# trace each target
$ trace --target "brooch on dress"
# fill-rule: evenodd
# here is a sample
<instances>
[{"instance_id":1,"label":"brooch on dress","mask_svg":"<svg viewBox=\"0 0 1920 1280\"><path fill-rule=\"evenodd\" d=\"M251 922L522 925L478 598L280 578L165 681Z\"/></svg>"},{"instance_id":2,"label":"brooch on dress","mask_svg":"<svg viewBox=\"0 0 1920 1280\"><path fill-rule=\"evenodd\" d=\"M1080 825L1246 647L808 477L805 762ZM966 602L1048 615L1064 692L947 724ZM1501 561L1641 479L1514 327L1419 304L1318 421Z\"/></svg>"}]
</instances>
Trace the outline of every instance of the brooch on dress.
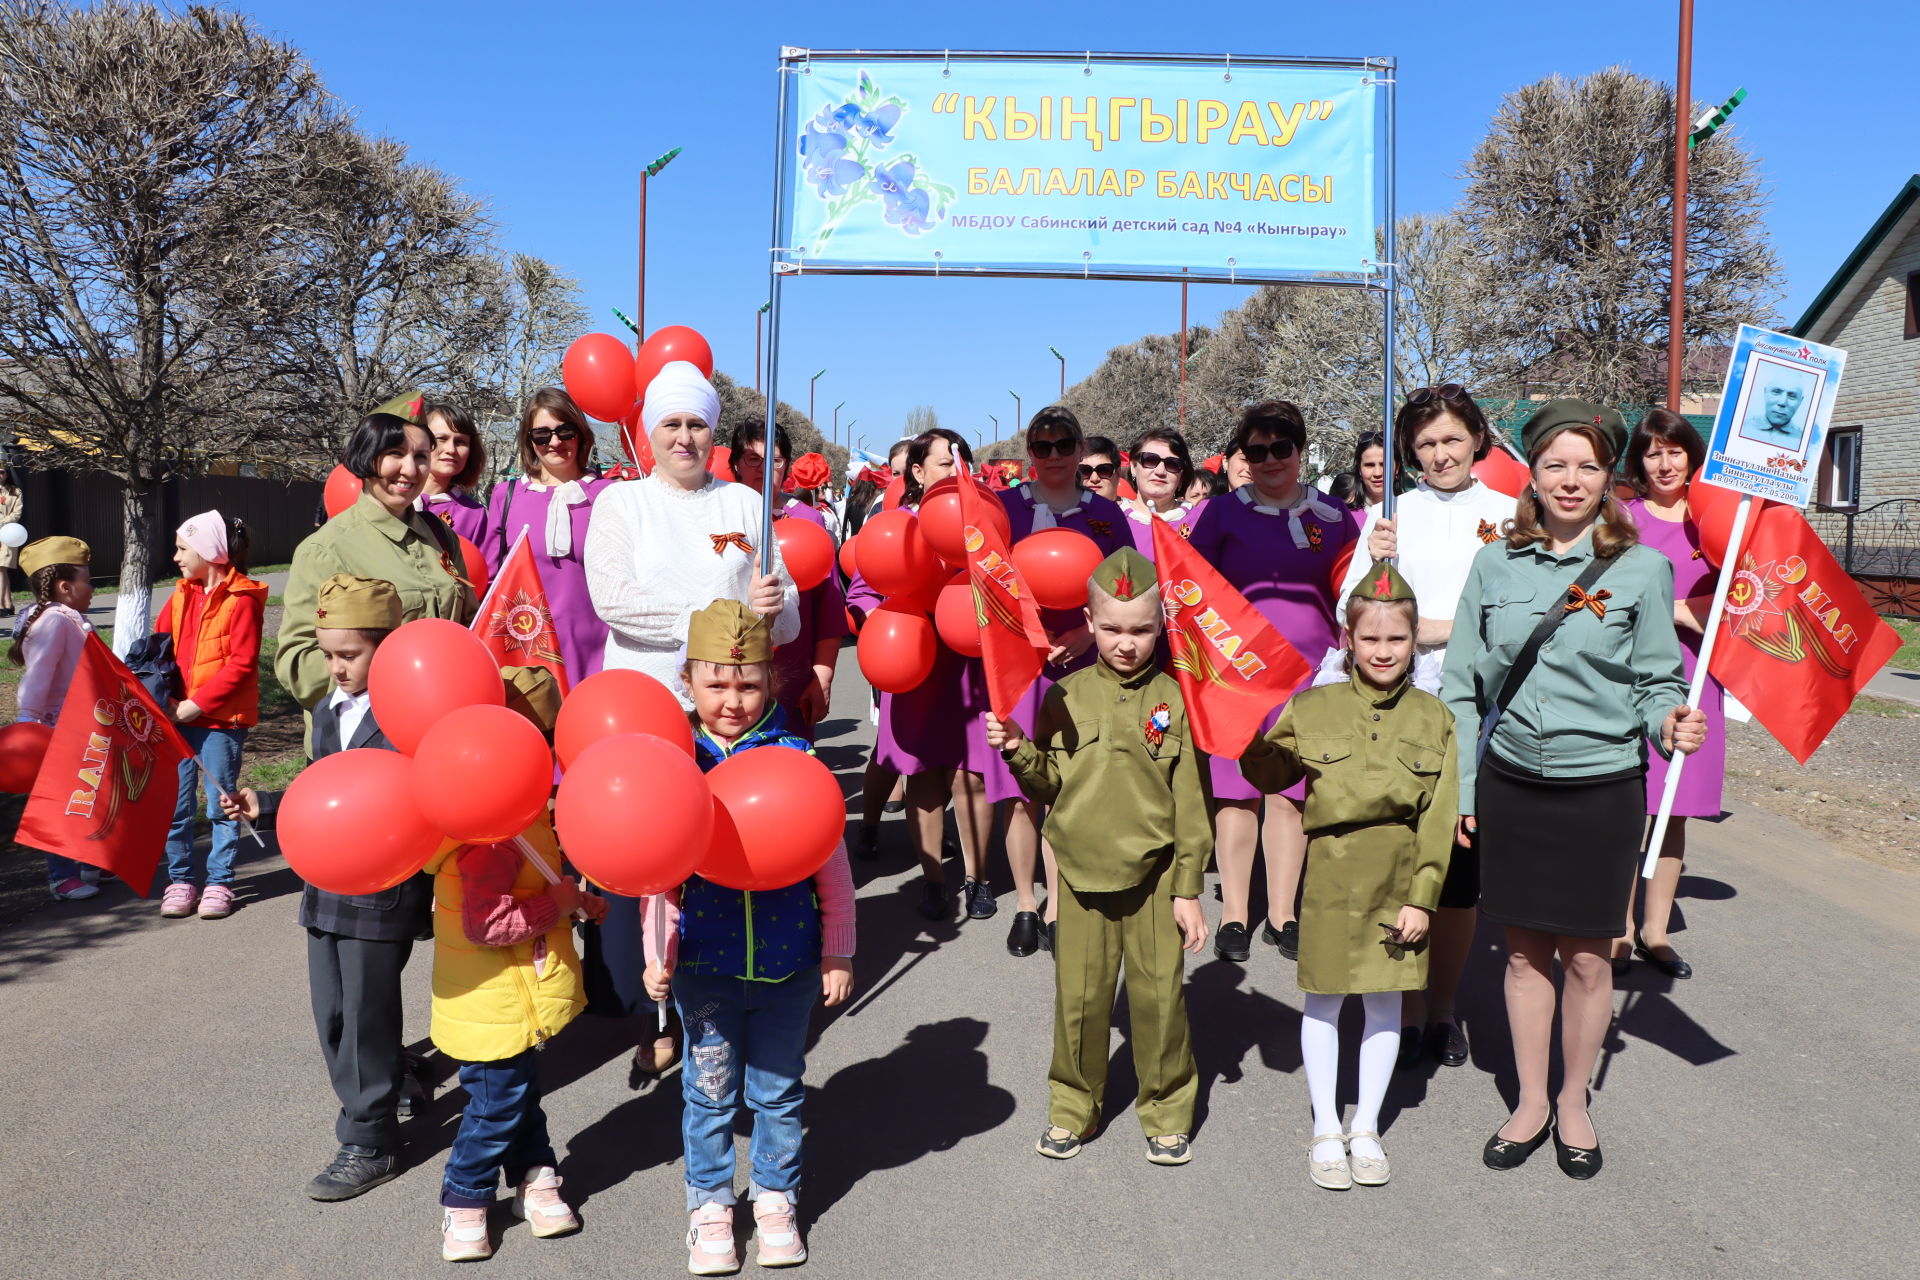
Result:
<instances>
[{"instance_id":1,"label":"brooch on dress","mask_svg":"<svg viewBox=\"0 0 1920 1280\"><path fill-rule=\"evenodd\" d=\"M1156 749L1161 746L1170 724L1170 704L1163 702L1153 708L1144 726L1144 737L1149 746Z\"/></svg>"}]
</instances>

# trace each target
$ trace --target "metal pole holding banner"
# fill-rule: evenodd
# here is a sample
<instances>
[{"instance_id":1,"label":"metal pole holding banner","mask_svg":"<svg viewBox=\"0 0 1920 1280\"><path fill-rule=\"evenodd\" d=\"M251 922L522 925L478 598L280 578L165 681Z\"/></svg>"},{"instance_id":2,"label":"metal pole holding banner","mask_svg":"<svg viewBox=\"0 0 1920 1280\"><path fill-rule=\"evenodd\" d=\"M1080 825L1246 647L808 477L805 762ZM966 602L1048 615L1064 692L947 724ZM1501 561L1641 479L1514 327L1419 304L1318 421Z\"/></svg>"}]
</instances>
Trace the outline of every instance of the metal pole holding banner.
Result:
<instances>
[{"instance_id":1,"label":"metal pole holding banner","mask_svg":"<svg viewBox=\"0 0 1920 1280\"><path fill-rule=\"evenodd\" d=\"M1733 521L1688 694L1688 707L1697 709L1702 698L1729 588L1732 582L1754 500L1750 493L1741 496ZM1687 757L1685 753L1676 752L1667 769L1663 791L1643 863L1642 877L1651 880L1657 867Z\"/></svg>"},{"instance_id":2,"label":"metal pole holding banner","mask_svg":"<svg viewBox=\"0 0 1920 1280\"><path fill-rule=\"evenodd\" d=\"M1386 285L1384 316L1383 456L1385 469L1382 504L1382 518L1392 519L1395 512L1394 479L1395 475L1394 428L1396 390L1397 274L1395 181L1396 159L1396 110L1397 68L1395 58L1379 58L1371 61L1386 74L1374 78L1385 90L1386 159L1383 186L1384 206L1383 263Z\"/></svg>"},{"instance_id":3,"label":"metal pole holding banner","mask_svg":"<svg viewBox=\"0 0 1920 1280\"><path fill-rule=\"evenodd\" d=\"M782 281L787 268L778 255L789 246L781 245L788 163L787 144L789 77L793 67L784 48L777 75L778 97L776 136L775 191L770 239L770 291L768 303L768 345L765 398L766 414L763 442L763 517L756 570L763 575L771 564L769 551L773 543L773 517L777 491L774 480L778 372L782 314Z\"/></svg>"}]
</instances>

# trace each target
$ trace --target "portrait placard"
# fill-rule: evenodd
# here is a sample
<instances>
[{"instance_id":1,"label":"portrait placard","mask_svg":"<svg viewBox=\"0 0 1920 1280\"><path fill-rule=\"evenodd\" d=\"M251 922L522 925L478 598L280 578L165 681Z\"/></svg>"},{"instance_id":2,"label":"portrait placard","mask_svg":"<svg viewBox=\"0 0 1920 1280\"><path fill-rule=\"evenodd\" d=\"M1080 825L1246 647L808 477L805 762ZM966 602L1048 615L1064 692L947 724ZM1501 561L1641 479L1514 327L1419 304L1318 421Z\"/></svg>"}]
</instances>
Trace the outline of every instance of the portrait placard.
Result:
<instances>
[{"instance_id":1,"label":"portrait placard","mask_svg":"<svg viewBox=\"0 0 1920 1280\"><path fill-rule=\"evenodd\" d=\"M1819 469L1817 464L1846 357L1845 351L1743 324L1736 337L1721 400L1701 477L1708 483L1801 507L1810 500Z\"/></svg>"}]
</instances>

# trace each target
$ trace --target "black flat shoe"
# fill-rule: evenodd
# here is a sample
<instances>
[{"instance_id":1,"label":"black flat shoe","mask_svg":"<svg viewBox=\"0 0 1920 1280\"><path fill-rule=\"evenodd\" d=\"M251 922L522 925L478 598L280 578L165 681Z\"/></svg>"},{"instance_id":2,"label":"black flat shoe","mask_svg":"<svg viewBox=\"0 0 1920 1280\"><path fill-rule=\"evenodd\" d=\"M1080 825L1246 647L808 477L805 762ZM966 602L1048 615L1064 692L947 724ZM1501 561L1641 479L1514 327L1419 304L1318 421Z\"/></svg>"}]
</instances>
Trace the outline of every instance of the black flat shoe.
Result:
<instances>
[{"instance_id":1,"label":"black flat shoe","mask_svg":"<svg viewBox=\"0 0 1920 1280\"><path fill-rule=\"evenodd\" d=\"M856 858L863 861L871 861L879 857L879 828L877 824L870 826L863 824L857 828L853 852Z\"/></svg>"},{"instance_id":2,"label":"black flat shoe","mask_svg":"<svg viewBox=\"0 0 1920 1280\"><path fill-rule=\"evenodd\" d=\"M1506 1170L1520 1167L1546 1141L1552 1132L1551 1115L1536 1135L1525 1141L1508 1140L1500 1137L1498 1132L1488 1140L1483 1151L1483 1163L1491 1169Z\"/></svg>"},{"instance_id":3,"label":"black flat shoe","mask_svg":"<svg viewBox=\"0 0 1920 1280\"><path fill-rule=\"evenodd\" d=\"M1411 1025L1402 1027L1399 1048L1396 1060L1396 1070L1409 1070L1417 1066L1423 1055L1424 1049L1423 1028Z\"/></svg>"},{"instance_id":4,"label":"black flat shoe","mask_svg":"<svg viewBox=\"0 0 1920 1280\"><path fill-rule=\"evenodd\" d=\"M1033 955L1041 947L1042 925L1037 912L1019 911L1014 916L1007 940L1007 949L1012 956L1022 958Z\"/></svg>"},{"instance_id":5,"label":"black flat shoe","mask_svg":"<svg viewBox=\"0 0 1920 1280\"><path fill-rule=\"evenodd\" d=\"M1627 976L1630 971L1632 958L1632 950L1610 955L1610 963L1612 974L1615 978L1621 978Z\"/></svg>"},{"instance_id":6,"label":"black flat shoe","mask_svg":"<svg viewBox=\"0 0 1920 1280\"><path fill-rule=\"evenodd\" d=\"M1041 948L1053 956L1057 951L1057 921L1045 923L1040 942Z\"/></svg>"},{"instance_id":7,"label":"black flat shoe","mask_svg":"<svg viewBox=\"0 0 1920 1280\"><path fill-rule=\"evenodd\" d=\"M1569 1177L1578 1180L1592 1179L1601 1169L1603 1163L1601 1149L1597 1146L1590 1148L1581 1148L1570 1146L1561 1140L1556 1125L1552 1134L1559 1169Z\"/></svg>"},{"instance_id":8,"label":"black flat shoe","mask_svg":"<svg viewBox=\"0 0 1920 1280\"><path fill-rule=\"evenodd\" d=\"M1216 934L1214 950L1218 959L1239 963L1247 962L1250 954L1247 925L1237 922L1229 922L1221 925Z\"/></svg>"},{"instance_id":9,"label":"black flat shoe","mask_svg":"<svg viewBox=\"0 0 1920 1280\"><path fill-rule=\"evenodd\" d=\"M1298 961L1298 921L1289 920L1276 931L1270 921L1263 923L1261 934L1262 941L1275 947L1285 959Z\"/></svg>"},{"instance_id":10,"label":"black flat shoe","mask_svg":"<svg viewBox=\"0 0 1920 1280\"><path fill-rule=\"evenodd\" d=\"M1454 1022L1439 1022L1427 1028L1426 1035L1428 1049L1442 1065L1456 1067L1466 1064L1470 1055L1470 1047L1463 1031Z\"/></svg>"},{"instance_id":11,"label":"black flat shoe","mask_svg":"<svg viewBox=\"0 0 1920 1280\"><path fill-rule=\"evenodd\" d=\"M1651 964L1667 977L1675 979L1689 979L1694 975L1690 965L1669 947L1665 948L1673 956L1670 960L1663 957L1653 950L1640 943L1634 945L1634 954Z\"/></svg>"}]
</instances>

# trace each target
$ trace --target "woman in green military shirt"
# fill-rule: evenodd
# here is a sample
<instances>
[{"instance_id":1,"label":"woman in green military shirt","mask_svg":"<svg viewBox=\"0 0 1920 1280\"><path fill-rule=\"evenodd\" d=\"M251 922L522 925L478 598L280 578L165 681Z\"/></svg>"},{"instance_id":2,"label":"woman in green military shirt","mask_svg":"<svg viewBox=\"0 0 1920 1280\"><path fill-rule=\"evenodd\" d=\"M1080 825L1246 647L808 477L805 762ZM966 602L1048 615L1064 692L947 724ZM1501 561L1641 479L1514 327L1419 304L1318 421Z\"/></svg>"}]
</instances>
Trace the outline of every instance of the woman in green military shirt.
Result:
<instances>
[{"instance_id":1,"label":"woman in green military shirt","mask_svg":"<svg viewBox=\"0 0 1920 1280\"><path fill-rule=\"evenodd\" d=\"M1489 1168L1518 1166L1552 1134L1561 1170L1580 1180L1598 1173L1602 1155L1587 1109L1587 1086L1612 1014L1611 940L1624 932L1645 812L1644 743L1650 736L1664 753L1696 750L1705 737L1705 716L1687 706L1680 648L1673 629L1672 565L1664 555L1639 545L1632 521L1609 497L1613 467L1627 440L1619 413L1579 400L1559 400L1536 411L1521 433L1533 476L1507 536L1480 551L1463 587L1441 686L1462 741L1481 741L1477 763L1460 771L1461 831L1479 830L1482 869L1482 918L1504 925L1508 952L1505 992L1519 1086L1518 1105L1482 1153ZM1496 706L1504 681L1538 625L1549 615L1561 621L1538 648L1537 661L1503 709ZM1547 1089L1556 998L1552 974L1556 953L1565 972L1560 1007L1563 1082L1551 1108ZM1582 578L1602 563L1598 578Z\"/></svg>"},{"instance_id":2,"label":"woman in green military shirt","mask_svg":"<svg viewBox=\"0 0 1920 1280\"><path fill-rule=\"evenodd\" d=\"M442 522L412 509L428 475L433 438L417 421L420 399L417 394L386 405L359 421L343 453L342 464L364 484L354 504L326 523L296 548L286 588L275 670L279 681L309 711L326 697L332 683L314 634L319 585L336 573L391 582L398 594L406 622L429 616L465 623L472 619L478 603L455 563L456 547Z\"/></svg>"}]
</instances>

